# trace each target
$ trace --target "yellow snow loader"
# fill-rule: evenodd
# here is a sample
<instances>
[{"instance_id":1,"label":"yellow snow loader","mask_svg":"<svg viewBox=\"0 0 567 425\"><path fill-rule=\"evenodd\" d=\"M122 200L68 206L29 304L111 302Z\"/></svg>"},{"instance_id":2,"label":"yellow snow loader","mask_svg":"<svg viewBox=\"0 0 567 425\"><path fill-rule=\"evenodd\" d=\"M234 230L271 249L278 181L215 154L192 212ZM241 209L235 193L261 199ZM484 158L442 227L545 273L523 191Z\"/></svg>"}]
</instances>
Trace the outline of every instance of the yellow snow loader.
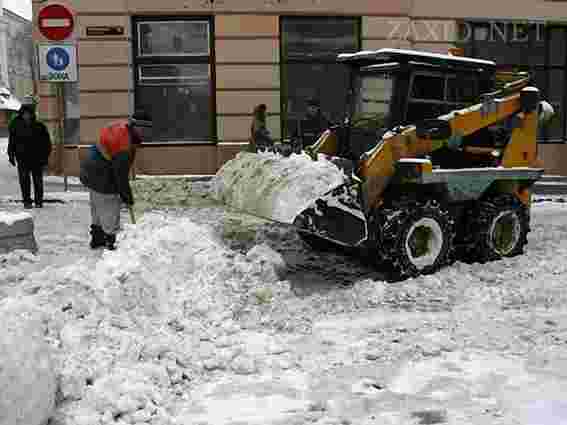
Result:
<instances>
[{"instance_id":1,"label":"yellow snow loader","mask_svg":"<svg viewBox=\"0 0 567 425\"><path fill-rule=\"evenodd\" d=\"M500 73L492 61L412 50L382 49L339 55L338 60L352 70L344 122L327 129L307 152L315 162L323 157L333 162L345 172L345 181L317 199L294 218L293 224L304 241L313 248L341 247L393 272L397 278L406 278L434 272L456 260L483 262L522 254L530 227L531 186L544 174L543 164L537 158L537 130L555 114L550 104L540 99L538 88L530 86L530 76L525 73Z\"/></svg>"}]
</instances>

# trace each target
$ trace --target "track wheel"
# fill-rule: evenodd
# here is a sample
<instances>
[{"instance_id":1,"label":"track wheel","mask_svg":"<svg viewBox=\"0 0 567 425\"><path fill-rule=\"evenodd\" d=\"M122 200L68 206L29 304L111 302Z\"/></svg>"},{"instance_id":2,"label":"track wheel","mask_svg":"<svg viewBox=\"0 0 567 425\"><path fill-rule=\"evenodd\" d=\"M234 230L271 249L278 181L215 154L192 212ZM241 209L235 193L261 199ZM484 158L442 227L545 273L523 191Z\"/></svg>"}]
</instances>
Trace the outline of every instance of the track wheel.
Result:
<instances>
[{"instance_id":1,"label":"track wheel","mask_svg":"<svg viewBox=\"0 0 567 425\"><path fill-rule=\"evenodd\" d=\"M530 230L529 221L529 209L514 196L510 194L501 194L484 201L479 202L478 206L471 215L469 220L472 243L470 247L468 256L469 261L482 263L496 260L506 257L521 255L527 242L527 235Z\"/></svg>"},{"instance_id":2,"label":"track wheel","mask_svg":"<svg viewBox=\"0 0 567 425\"><path fill-rule=\"evenodd\" d=\"M425 202L411 201L401 202L381 211L379 220L378 218L381 247L379 247L382 257L380 263L389 265L397 278L407 278L419 275L432 273L454 261L454 250L455 226L453 218L434 200L429 200Z\"/></svg>"}]
</instances>

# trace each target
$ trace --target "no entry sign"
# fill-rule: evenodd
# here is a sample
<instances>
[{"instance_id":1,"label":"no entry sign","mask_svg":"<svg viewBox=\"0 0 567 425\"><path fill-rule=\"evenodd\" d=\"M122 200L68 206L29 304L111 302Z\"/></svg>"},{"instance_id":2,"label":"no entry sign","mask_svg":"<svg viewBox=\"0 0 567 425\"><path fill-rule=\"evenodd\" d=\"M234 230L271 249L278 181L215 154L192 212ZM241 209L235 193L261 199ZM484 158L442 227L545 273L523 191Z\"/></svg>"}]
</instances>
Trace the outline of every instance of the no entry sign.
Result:
<instances>
[{"instance_id":1,"label":"no entry sign","mask_svg":"<svg viewBox=\"0 0 567 425\"><path fill-rule=\"evenodd\" d=\"M41 34L48 39L54 41L61 41L66 39L73 33L74 27L74 17L72 12L65 6L58 4L50 4L41 9L38 14L38 24Z\"/></svg>"}]
</instances>

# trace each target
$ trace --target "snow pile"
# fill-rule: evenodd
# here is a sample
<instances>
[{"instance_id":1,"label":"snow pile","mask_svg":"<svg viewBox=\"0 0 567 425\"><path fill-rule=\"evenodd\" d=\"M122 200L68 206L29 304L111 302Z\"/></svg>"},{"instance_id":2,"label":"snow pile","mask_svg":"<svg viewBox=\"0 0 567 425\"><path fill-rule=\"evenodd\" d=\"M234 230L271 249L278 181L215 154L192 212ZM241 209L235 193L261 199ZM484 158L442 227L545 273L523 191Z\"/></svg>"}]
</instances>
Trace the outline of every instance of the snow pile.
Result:
<instances>
[{"instance_id":1,"label":"snow pile","mask_svg":"<svg viewBox=\"0 0 567 425\"><path fill-rule=\"evenodd\" d=\"M6 254L0 255L0 300L4 297L3 291L7 289L7 287L23 280L27 266L39 262L38 257L27 250L15 250Z\"/></svg>"},{"instance_id":2,"label":"snow pile","mask_svg":"<svg viewBox=\"0 0 567 425\"><path fill-rule=\"evenodd\" d=\"M43 337L44 331L41 315L31 306L12 299L7 299L0 303L0 320L2 327L0 334L0 425L44 425L53 413L57 386L55 373L52 365L50 348L45 342Z\"/></svg>"},{"instance_id":3,"label":"snow pile","mask_svg":"<svg viewBox=\"0 0 567 425\"><path fill-rule=\"evenodd\" d=\"M254 154L242 152L222 167L211 182L211 190L213 198L239 210L248 211L260 216L265 216L282 222L291 223L295 217L313 201L320 196L344 182L345 175L336 165L324 159L314 161L306 154L294 154L286 158L274 153L264 153Z\"/></svg>"},{"instance_id":4,"label":"snow pile","mask_svg":"<svg viewBox=\"0 0 567 425\"><path fill-rule=\"evenodd\" d=\"M228 370L236 374L254 373L258 367L244 348L243 341L230 336L242 331L242 326L258 326L264 316L274 310L274 304L291 297L289 286L279 281L277 274L286 266L282 259L272 255L268 246L258 246L247 255L230 252L209 228L196 225L188 219L172 219L156 214L147 215L135 226L127 226L119 241L119 250L112 252L105 252L100 259L90 258L61 269L48 269L31 275L22 285L22 290L47 316L47 336L56 350L56 367L60 382L60 406L57 412L56 423L67 424L134 423L171 424L175 415L171 412L180 397L205 376L217 370Z\"/></svg>"}]
</instances>

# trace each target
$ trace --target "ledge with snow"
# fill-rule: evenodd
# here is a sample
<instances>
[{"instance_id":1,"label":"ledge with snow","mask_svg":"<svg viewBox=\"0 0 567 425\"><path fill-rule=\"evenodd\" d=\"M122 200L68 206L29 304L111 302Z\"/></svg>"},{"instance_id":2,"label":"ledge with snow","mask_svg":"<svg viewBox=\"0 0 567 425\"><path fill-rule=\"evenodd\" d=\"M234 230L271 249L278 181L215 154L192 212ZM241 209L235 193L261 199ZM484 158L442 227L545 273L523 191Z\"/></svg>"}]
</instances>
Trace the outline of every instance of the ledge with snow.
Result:
<instances>
[{"instance_id":1,"label":"ledge with snow","mask_svg":"<svg viewBox=\"0 0 567 425\"><path fill-rule=\"evenodd\" d=\"M32 215L27 213L12 213L0 212L0 255L18 249L22 249L29 250L36 254L38 249L36 240L34 236L34 225Z\"/></svg>"}]
</instances>

